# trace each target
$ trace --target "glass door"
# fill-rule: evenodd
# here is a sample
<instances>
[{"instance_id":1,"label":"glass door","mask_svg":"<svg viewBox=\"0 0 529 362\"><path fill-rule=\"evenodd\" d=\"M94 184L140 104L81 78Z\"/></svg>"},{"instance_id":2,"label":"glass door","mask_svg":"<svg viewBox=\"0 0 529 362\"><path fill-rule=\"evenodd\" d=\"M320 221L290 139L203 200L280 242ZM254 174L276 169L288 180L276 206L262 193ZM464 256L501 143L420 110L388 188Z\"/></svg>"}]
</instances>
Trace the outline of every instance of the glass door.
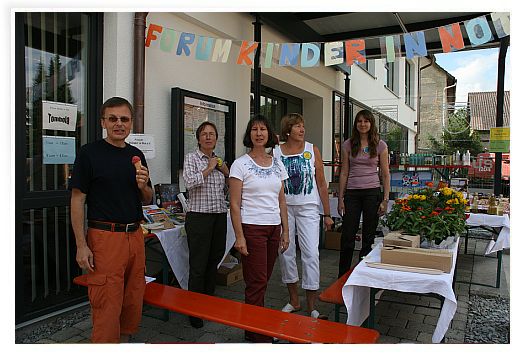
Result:
<instances>
[{"instance_id":1,"label":"glass door","mask_svg":"<svg viewBox=\"0 0 529 362\"><path fill-rule=\"evenodd\" d=\"M99 45L93 43L97 29L101 29L102 15L70 12L58 13L17 13L15 25L16 77L15 127L16 187L16 323L40 316L84 299L85 292L72 285L72 279L80 273L75 260L75 242L70 224L68 184L73 166L73 160L80 146L96 137L97 106L101 75L95 59ZM70 109L70 115L66 117L55 117L49 110L50 105ZM52 120L57 120L68 127L49 126ZM67 151L60 149L62 144L68 144Z\"/></svg>"}]
</instances>

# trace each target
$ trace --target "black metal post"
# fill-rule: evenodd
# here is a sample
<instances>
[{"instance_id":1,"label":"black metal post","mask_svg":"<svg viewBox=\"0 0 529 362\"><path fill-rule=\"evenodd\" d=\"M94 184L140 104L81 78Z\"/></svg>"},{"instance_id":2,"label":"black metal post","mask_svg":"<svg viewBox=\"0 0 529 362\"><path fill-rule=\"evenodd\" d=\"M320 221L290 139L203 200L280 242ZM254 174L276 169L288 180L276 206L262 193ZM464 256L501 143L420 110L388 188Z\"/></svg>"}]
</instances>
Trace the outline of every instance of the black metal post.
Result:
<instances>
[{"instance_id":1,"label":"black metal post","mask_svg":"<svg viewBox=\"0 0 529 362\"><path fill-rule=\"evenodd\" d=\"M254 115L260 114L260 105L261 83L261 71L260 64L261 42L261 28L262 24L260 20L260 15L256 13L255 17L256 21L252 23L254 26L254 41L259 43L255 53L254 60L253 79L254 77L254 87L253 91L254 97L254 108Z\"/></svg>"},{"instance_id":2,"label":"black metal post","mask_svg":"<svg viewBox=\"0 0 529 362\"><path fill-rule=\"evenodd\" d=\"M349 128L351 115L350 114L349 104L350 92L350 81L349 74L345 73L346 77L345 78L345 95L344 116L344 140L348 139L350 135L350 131L351 131Z\"/></svg>"},{"instance_id":3,"label":"black metal post","mask_svg":"<svg viewBox=\"0 0 529 362\"><path fill-rule=\"evenodd\" d=\"M500 44L500 48L498 62L498 70L497 93L496 122L496 127L503 127L504 102L504 89L505 67L505 61L507 49L510 41L510 35L501 39ZM499 196L502 191L502 180L501 176L502 170L502 152L495 152L495 163L494 186L494 195Z\"/></svg>"}]
</instances>

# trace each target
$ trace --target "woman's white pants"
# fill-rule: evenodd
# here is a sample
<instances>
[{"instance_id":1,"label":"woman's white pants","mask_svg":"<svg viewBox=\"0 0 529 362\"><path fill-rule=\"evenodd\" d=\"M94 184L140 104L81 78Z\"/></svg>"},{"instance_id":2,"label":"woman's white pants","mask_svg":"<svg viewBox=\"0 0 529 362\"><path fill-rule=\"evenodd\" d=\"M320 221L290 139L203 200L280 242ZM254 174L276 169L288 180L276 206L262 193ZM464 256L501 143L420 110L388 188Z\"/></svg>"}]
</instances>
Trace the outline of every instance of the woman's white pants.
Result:
<instances>
[{"instance_id":1,"label":"woman's white pants","mask_svg":"<svg viewBox=\"0 0 529 362\"><path fill-rule=\"evenodd\" d=\"M318 205L314 204L306 205L287 205L288 211L289 241L290 239L289 247L283 254L279 255L282 279L282 283L294 283L299 280L297 264L296 263L296 249L295 236L297 233L299 247L301 252L302 274L302 288L306 290L319 290L320 279L319 260L319 250L320 218Z\"/></svg>"}]
</instances>

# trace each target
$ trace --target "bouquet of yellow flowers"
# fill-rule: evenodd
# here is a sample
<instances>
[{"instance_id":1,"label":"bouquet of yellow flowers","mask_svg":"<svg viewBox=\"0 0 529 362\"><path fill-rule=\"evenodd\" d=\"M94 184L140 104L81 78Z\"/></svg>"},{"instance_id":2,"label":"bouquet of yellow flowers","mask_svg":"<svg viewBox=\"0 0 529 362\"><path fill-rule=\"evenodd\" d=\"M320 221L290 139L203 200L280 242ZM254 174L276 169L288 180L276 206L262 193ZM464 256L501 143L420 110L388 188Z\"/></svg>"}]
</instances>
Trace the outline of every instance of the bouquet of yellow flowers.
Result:
<instances>
[{"instance_id":1,"label":"bouquet of yellow flowers","mask_svg":"<svg viewBox=\"0 0 529 362\"><path fill-rule=\"evenodd\" d=\"M465 230L466 211L468 202L463 196L463 194L448 187L442 187L438 190L428 187L420 190L404 198L397 199L392 209L388 214L386 220L382 222L392 230L402 230L408 233L421 235L421 239L434 241L438 244L449 236L460 234Z\"/></svg>"}]
</instances>

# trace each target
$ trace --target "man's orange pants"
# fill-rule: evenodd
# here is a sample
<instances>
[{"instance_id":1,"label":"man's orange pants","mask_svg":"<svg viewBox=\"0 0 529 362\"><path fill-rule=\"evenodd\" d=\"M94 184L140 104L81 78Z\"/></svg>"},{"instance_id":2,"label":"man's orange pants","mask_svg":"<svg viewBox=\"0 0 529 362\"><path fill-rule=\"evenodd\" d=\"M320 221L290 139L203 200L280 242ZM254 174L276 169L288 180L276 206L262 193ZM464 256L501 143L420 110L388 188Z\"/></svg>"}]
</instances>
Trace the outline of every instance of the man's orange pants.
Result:
<instances>
[{"instance_id":1,"label":"man's orange pants","mask_svg":"<svg viewBox=\"0 0 529 362\"><path fill-rule=\"evenodd\" d=\"M121 335L129 335L136 332L141 320L143 300L145 285L145 255L144 240L141 227L134 232L112 232L89 228L87 234L87 243L94 256L95 271L88 274L88 294L91 306L93 327L91 339L93 343L119 343Z\"/></svg>"}]
</instances>

